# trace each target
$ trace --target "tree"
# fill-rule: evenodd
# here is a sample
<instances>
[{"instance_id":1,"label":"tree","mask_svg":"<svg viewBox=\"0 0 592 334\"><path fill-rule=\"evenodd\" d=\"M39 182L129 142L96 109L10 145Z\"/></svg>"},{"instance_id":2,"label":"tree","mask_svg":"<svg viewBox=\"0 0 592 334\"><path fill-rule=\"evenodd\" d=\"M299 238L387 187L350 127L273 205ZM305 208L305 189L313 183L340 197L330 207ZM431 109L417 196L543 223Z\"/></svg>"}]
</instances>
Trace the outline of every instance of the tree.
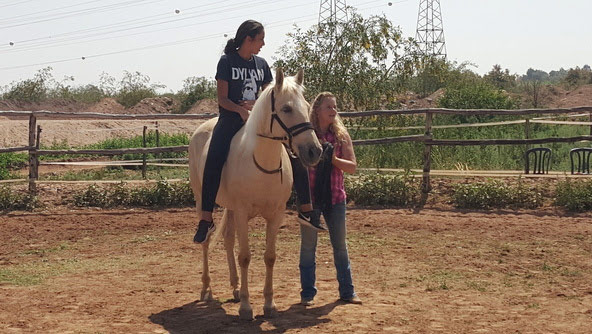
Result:
<instances>
[{"instance_id":1,"label":"tree","mask_svg":"<svg viewBox=\"0 0 592 334\"><path fill-rule=\"evenodd\" d=\"M501 66L496 63L491 71L487 73L484 77L485 80L490 83L496 87L507 91L516 86L516 75L511 75L508 69L502 70Z\"/></svg>"},{"instance_id":2,"label":"tree","mask_svg":"<svg viewBox=\"0 0 592 334\"><path fill-rule=\"evenodd\" d=\"M295 73L302 67L305 72L308 99L322 91L331 91L337 95L342 106L359 110L384 106L394 102L396 93L402 89L412 73L416 59L413 55L414 43L409 39L403 39L401 31L383 16L372 16L366 19L353 11L348 21L343 23L335 22L320 26L314 26L305 32L296 26L294 32L288 34L288 40L278 53L279 57L273 65L282 68L290 73Z\"/></svg>"},{"instance_id":3,"label":"tree","mask_svg":"<svg viewBox=\"0 0 592 334\"><path fill-rule=\"evenodd\" d=\"M207 98L213 99L216 98L217 86L215 81L204 77L189 77L184 80L183 88L176 94L181 102L180 112L183 113L187 112L193 105L197 101Z\"/></svg>"},{"instance_id":4,"label":"tree","mask_svg":"<svg viewBox=\"0 0 592 334\"><path fill-rule=\"evenodd\" d=\"M438 101L439 107L454 109L516 109L517 103L513 99L501 90L485 82L476 81L474 82L465 82L453 87L448 87L442 97Z\"/></svg>"},{"instance_id":5,"label":"tree","mask_svg":"<svg viewBox=\"0 0 592 334\"><path fill-rule=\"evenodd\" d=\"M42 69L38 70L33 79L28 79L18 82L11 83L5 94L3 94L2 98L8 100L15 100L31 102L38 102L46 99L50 88L50 84L54 81L51 73L52 69L50 66Z\"/></svg>"},{"instance_id":6,"label":"tree","mask_svg":"<svg viewBox=\"0 0 592 334\"><path fill-rule=\"evenodd\" d=\"M535 70L531 68L529 68L525 76L522 76L522 80L527 81L537 80L540 81L546 81L549 79L549 75L547 72L540 70Z\"/></svg>"},{"instance_id":7,"label":"tree","mask_svg":"<svg viewBox=\"0 0 592 334\"><path fill-rule=\"evenodd\" d=\"M158 84L150 84L150 76L144 75L137 71L133 73L124 70L124 75L120 83L120 89L117 95L117 101L127 108L130 108L145 98L155 97L157 95L156 90L165 86Z\"/></svg>"}]
</instances>

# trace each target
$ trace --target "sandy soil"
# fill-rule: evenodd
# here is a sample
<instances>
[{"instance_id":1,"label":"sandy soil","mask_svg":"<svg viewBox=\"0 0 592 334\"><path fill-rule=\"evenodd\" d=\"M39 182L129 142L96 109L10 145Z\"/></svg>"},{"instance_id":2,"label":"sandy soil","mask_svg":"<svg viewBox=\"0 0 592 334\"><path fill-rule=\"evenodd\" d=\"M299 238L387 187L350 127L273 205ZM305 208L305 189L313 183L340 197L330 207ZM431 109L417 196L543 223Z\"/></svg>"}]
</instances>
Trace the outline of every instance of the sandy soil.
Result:
<instances>
[{"instance_id":1,"label":"sandy soil","mask_svg":"<svg viewBox=\"0 0 592 334\"><path fill-rule=\"evenodd\" d=\"M191 243L196 217L192 208L152 210L138 209L102 210L59 206L37 213L15 212L0 216L0 333L11 333L369 333L589 333L592 323L592 214L566 216L553 211L489 212L468 212L434 207L417 212L401 209L348 209L348 242L356 289L365 304L349 305L339 302L330 246L327 234L321 235L317 258L318 293L315 305L307 309L299 305L298 246L299 234L293 211L288 211L285 225L279 236L275 278L275 296L280 315L273 319L263 318L264 223L257 218L250 224L250 240L253 257L250 268L250 290L256 319L250 323L238 320L238 304L232 301L225 256L221 242L215 245L211 258L212 283L215 301L208 303L199 302L201 263L201 248Z\"/></svg>"}]
</instances>

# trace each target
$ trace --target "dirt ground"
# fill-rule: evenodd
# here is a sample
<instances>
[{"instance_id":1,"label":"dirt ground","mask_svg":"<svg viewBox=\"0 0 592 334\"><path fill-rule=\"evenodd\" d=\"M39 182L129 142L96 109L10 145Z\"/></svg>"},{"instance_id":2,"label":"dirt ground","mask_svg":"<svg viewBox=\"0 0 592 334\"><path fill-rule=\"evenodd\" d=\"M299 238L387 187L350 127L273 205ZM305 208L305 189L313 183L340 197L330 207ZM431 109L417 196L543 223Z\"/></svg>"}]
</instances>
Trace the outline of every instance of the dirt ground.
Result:
<instances>
[{"instance_id":1,"label":"dirt ground","mask_svg":"<svg viewBox=\"0 0 592 334\"><path fill-rule=\"evenodd\" d=\"M166 209L77 209L59 202L72 192L72 185L54 185L47 190L57 201L42 211L0 213L0 333L416 333L589 333L592 326L592 213L568 215L549 207L534 211L463 211L435 202L418 212L406 209L348 209L348 242L356 290L365 304L351 305L339 302L331 250L327 234L321 236L317 254L317 286L319 290L314 307L299 306L299 232L294 212L289 211L279 237L274 288L279 317L271 319L263 318L264 223L258 218L251 222L250 239L253 257L250 268L250 292L256 319L250 323L238 320L238 304L232 301L225 255L221 242L216 244L211 255L212 284L215 302L198 302L201 283L201 248L191 243L197 216L192 208ZM43 144L66 141L73 146L88 144L116 136L127 137L140 134L147 121L62 121L41 119ZM28 121L0 119L0 147L26 146ZM199 121L159 121L162 131L192 133ZM562 107L588 104L589 93L564 93L578 98L577 103L562 101ZM104 101L92 112L104 112L108 106L120 108L111 101ZM18 109L13 105L0 106L6 110L54 110L46 107ZM77 111L64 104L54 106L61 111ZM154 112L156 104L142 104ZM199 106L205 110L212 107L204 104Z\"/></svg>"},{"instance_id":2,"label":"dirt ground","mask_svg":"<svg viewBox=\"0 0 592 334\"><path fill-rule=\"evenodd\" d=\"M166 209L121 209L117 210L77 209L62 205L34 213L23 212L1 213L0 229L0 333L380 333L589 333L592 325L592 214L566 215L554 210L473 212L435 206L416 212L405 209L348 209L348 242L356 291L364 302L363 306L339 303L331 250L327 233L321 236L317 253L317 286L319 290L314 306L307 308L299 305L299 232L294 213L289 210L278 240L274 292L280 315L275 319L263 318L264 223L258 218L250 224L251 260L249 283L256 320L247 323L238 319L238 304L232 301L225 255L221 241L216 244L211 255L212 284L215 302L198 302L201 283L201 248L191 243L196 217L192 208Z\"/></svg>"}]
</instances>

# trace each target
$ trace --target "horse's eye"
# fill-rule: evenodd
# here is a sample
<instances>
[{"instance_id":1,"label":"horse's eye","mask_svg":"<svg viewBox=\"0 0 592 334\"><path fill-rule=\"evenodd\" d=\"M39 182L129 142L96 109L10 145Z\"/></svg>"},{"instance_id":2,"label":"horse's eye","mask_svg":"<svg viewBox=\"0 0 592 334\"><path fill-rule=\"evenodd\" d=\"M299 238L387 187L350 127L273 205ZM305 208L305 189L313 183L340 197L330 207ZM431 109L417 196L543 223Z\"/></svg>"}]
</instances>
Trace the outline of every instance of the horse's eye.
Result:
<instances>
[{"instance_id":1,"label":"horse's eye","mask_svg":"<svg viewBox=\"0 0 592 334\"><path fill-rule=\"evenodd\" d=\"M291 106L286 105L282 107L281 111L285 113L291 113L293 110Z\"/></svg>"}]
</instances>

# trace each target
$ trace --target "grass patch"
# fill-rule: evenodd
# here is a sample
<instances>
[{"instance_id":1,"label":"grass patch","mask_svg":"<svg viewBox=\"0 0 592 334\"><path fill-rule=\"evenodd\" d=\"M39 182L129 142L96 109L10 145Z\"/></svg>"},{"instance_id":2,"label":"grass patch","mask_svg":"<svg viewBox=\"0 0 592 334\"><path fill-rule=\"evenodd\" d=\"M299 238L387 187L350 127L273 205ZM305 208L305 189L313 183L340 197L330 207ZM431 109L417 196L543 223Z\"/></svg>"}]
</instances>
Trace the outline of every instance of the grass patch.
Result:
<instances>
[{"instance_id":1,"label":"grass patch","mask_svg":"<svg viewBox=\"0 0 592 334\"><path fill-rule=\"evenodd\" d=\"M30 255L34 255L45 256L48 254L53 253L60 251L67 250L71 247L68 243L63 243L59 245L51 248L39 249L33 249L25 251L24 254Z\"/></svg>"}]
</instances>

